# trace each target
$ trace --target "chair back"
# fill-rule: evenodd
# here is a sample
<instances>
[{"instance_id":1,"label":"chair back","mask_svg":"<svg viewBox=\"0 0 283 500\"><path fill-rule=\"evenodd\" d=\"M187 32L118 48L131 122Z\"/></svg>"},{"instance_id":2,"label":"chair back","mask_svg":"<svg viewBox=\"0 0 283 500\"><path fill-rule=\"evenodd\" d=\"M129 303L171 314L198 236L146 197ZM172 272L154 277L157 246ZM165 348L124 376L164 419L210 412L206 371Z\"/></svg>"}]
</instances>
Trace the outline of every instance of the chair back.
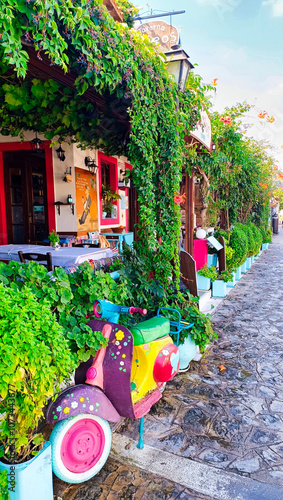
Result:
<instances>
[{"instance_id":1,"label":"chair back","mask_svg":"<svg viewBox=\"0 0 283 500\"><path fill-rule=\"evenodd\" d=\"M196 267L196 263L192 256L187 252L181 249L180 256L180 263L181 279L183 283L189 291L193 296L198 296L197 281Z\"/></svg>"},{"instance_id":2,"label":"chair back","mask_svg":"<svg viewBox=\"0 0 283 500\"><path fill-rule=\"evenodd\" d=\"M54 268L52 265L52 257L50 251L45 254L35 253L37 252L24 253L20 250L18 253L19 257L21 263L26 263L26 261L35 261L41 263L46 266L48 271L52 271Z\"/></svg>"}]
</instances>

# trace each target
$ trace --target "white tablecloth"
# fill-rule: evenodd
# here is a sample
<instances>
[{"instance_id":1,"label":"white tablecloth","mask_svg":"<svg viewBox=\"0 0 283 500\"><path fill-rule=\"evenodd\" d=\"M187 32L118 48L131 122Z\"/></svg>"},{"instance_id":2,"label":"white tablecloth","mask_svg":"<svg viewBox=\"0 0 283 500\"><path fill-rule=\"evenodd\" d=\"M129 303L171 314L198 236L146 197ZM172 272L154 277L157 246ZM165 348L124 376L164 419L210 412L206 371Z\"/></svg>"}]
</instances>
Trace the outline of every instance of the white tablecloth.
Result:
<instances>
[{"instance_id":1,"label":"white tablecloth","mask_svg":"<svg viewBox=\"0 0 283 500\"><path fill-rule=\"evenodd\" d=\"M56 251L53 247L36 245L20 244L15 245L11 244L9 245L0 245L0 260L12 260L19 261L18 251L22 251L24 253L35 253L46 254L47 252L51 252L52 260L52 264L55 266L65 267L77 265L85 261L92 260L98 260L104 258L113 256L111 249L91 248L62 247Z\"/></svg>"}]
</instances>

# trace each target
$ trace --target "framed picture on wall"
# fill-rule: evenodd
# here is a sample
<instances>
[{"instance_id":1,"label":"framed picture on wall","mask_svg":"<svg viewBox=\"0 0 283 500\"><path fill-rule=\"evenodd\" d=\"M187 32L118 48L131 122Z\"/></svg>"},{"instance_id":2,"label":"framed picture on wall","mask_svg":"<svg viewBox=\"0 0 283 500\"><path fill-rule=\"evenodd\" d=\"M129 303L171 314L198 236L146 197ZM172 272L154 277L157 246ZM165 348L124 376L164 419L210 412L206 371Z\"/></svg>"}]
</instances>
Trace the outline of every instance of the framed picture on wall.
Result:
<instances>
[{"instance_id":1,"label":"framed picture on wall","mask_svg":"<svg viewBox=\"0 0 283 500\"><path fill-rule=\"evenodd\" d=\"M78 236L89 232L98 230L98 211L97 188L97 177L84 169L75 168L76 201L77 207L77 228Z\"/></svg>"}]
</instances>

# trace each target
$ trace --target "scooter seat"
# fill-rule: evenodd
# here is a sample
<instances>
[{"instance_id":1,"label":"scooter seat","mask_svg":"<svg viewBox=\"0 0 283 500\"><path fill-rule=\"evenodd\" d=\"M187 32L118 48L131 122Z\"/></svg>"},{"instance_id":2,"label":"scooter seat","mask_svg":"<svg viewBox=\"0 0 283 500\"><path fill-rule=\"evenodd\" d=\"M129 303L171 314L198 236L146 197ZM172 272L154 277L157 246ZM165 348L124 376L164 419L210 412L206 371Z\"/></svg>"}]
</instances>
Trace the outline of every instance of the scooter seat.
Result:
<instances>
[{"instance_id":1,"label":"scooter seat","mask_svg":"<svg viewBox=\"0 0 283 500\"><path fill-rule=\"evenodd\" d=\"M154 317L150 319L140 323L131 329L131 332L133 336L135 346L141 345L156 340L169 334L170 330L170 323L169 319L162 317Z\"/></svg>"}]
</instances>

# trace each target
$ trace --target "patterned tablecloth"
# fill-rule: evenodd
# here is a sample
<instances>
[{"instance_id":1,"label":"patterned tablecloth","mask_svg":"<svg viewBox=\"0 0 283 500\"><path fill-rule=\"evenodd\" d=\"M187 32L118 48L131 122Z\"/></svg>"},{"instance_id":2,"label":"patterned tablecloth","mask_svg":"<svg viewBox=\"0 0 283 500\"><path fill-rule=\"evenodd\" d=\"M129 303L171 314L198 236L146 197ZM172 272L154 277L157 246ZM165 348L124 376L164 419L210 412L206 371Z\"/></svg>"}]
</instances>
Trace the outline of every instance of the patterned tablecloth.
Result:
<instances>
[{"instance_id":1,"label":"patterned tablecloth","mask_svg":"<svg viewBox=\"0 0 283 500\"><path fill-rule=\"evenodd\" d=\"M52 263L54 266L63 267L74 266L89 260L99 260L105 258L111 258L113 255L111 249L90 248L62 247L56 250L52 247L46 246L22 244L0 245L0 260L14 260L19 262L18 252L29 253L36 252L34 253L46 254L47 252L51 252L52 258Z\"/></svg>"}]
</instances>

